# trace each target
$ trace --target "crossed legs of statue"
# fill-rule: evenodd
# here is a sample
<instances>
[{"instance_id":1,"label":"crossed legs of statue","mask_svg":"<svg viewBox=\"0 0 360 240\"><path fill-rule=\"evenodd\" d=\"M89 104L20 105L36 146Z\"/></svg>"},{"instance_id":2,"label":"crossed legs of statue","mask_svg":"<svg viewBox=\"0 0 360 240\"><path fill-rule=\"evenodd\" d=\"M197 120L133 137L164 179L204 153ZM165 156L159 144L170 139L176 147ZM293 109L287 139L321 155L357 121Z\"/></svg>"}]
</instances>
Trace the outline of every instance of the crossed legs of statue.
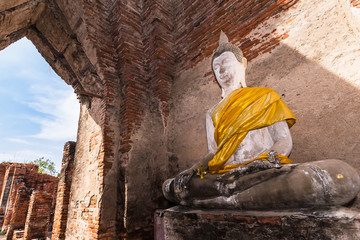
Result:
<instances>
[{"instance_id":1,"label":"crossed legs of statue","mask_svg":"<svg viewBox=\"0 0 360 240\"><path fill-rule=\"evenodd\" d=\"M283 165L279 168L273 168L270 163L262 161L260 162L254 162L250 165L225 174L208 174L202 179L195 174L189 177L184 181L182 173L175 177L164 182L163 189L164 195L169 200L184 205L189 206L209 208L254 209L261 210L270 209L302 208L306 207L343 205L355 198L359 190L360 182L360 178L356 170L346 163L339 160L332 159L299 164L291 164Z\"/></svg>"}]
</instances>

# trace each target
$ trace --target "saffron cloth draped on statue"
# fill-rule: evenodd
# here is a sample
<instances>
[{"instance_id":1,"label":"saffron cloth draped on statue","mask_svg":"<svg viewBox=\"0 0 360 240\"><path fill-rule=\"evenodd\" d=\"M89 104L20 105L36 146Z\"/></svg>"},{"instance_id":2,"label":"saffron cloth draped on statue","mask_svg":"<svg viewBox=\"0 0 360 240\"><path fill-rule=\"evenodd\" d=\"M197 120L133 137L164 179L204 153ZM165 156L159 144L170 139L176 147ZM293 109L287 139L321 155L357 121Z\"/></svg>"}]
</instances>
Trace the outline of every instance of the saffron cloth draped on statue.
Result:
<instances>
[{"instance_id":1,"label":"saffron cloth draped on statue","mask_svg":"<svg viewBox=\"0 0 360 240\"><path fill-rule=\"evenodd\" d=\"M247 87L235 90L224 99L214 110L212 114L212 118L214 123L215 129L214 137L218 147L215 156L208 164L210 173L223 173L235 168L249 163L257 159L266 160L266 153L248 162L234 165L225 165L227 161L234 153L246 136L249 131L268 126L280 121L286 120L289 128L295 123L296 119L294 115L284 103L276 92L269 88L254 87L254 88ZM280 155L281 163L291 163L291 160L286 157Z\"/></svg>"}]
</instances>

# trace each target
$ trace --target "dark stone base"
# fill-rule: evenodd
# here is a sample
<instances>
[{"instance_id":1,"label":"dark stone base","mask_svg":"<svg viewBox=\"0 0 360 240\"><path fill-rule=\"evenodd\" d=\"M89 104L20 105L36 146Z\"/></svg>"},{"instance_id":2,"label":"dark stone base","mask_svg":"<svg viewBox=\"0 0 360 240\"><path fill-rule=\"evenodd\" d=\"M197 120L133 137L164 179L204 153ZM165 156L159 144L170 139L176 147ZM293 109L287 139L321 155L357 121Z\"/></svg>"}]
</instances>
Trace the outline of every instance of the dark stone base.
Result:
<instances>
[{"instance_id":1,"label":"dark stone base","mask_svg":"<svg viewBox=\"0 0 360 240\"><path fill-rule=\"evenodd\" d=\"M289 239L322 239L320 240L333 239L339 240L344 239L351 240L360 239L360 212L357 210L354 211L348 208L332 208L320 210L311 209L290 211L250 211L224 210L192 209L180 206L176 206L165 210L157 210L155 214L155 239L159 240L166 239L184 239L188 240L205 239L209 240L234 239L270 240Z\"/></svg>"}]
</instances>

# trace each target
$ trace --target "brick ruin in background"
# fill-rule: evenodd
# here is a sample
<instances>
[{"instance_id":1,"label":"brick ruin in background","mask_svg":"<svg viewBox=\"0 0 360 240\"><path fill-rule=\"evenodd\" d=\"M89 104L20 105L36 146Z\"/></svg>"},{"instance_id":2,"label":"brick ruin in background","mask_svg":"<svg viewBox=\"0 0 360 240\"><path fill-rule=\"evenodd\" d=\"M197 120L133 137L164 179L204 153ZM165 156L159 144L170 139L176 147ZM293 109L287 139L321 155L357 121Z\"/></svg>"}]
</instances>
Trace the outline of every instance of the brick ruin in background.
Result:
<instances>
[{"instance_id":1,"label":"brick ruin in background","mask_svg":"<svg viewBox=\"0 0 360 240\"><path fill-rule=\"evenodd\" d=\"M69 147L73 155L73 162L63 166L69 178L62 179L58 194L53 239L91 239L152 238L154 209L168 207L161 193L161 185L164 180L191 165L192 161L206 153L206 141L204 125L204 112L218 101L219 91L210 67L210 57L216 47L220 29L225 32L231 42L240 46L249 62L249 74L248 81L250 86L269 86L275 89L298 118L298 123L292 130L294 142L293 160L301 162L324 158L349 159L350 164L359 168L358 156L359 142L355 133L360 130L357 120L359 116L359 66L356 60L359 44L353 36L358 33L358 1L351 0L309 1L287 0L243 0L195 0L191 1L169 0L136 0L132 1L106 0L87 1L83 0L2 0L0 4L0 50L23 37L29 38L45 59L64 81L73 87L80 100L80 119L76 146ZM332 142L335 137L337 144Z\"/></svg>"},{"instance_id":2,"label":"brick ruin in background","mask_svg":"<svg viewBox=\"0 0 360 240\"><path fill-rule=\"evenodd\" d=\"M0 223L2 231L6 233L8 239L16 239L24 236L24 239L29 239L46 237L52 226L52 220L54 216L55 204L57 187L59 179L51 175L38 173L38 166L33 164L11 163L0 163L0 188L1 192L0 207Z\"/></svg>"},{"instance_id":3,"label":"brick ruin in background","mask_svg":"<svg viewBox=\"0 0 360 240\"><path fill-rule=\"evenodd\" d=\"M70 199L70 194L73 169L74 156L76 144L75 142L67 142L64 147L62 165L60 174L57 192L55 213L54 218L52 235L52 239L64 239L67 225L68 207Z\"/></svg>"}]
</instances>

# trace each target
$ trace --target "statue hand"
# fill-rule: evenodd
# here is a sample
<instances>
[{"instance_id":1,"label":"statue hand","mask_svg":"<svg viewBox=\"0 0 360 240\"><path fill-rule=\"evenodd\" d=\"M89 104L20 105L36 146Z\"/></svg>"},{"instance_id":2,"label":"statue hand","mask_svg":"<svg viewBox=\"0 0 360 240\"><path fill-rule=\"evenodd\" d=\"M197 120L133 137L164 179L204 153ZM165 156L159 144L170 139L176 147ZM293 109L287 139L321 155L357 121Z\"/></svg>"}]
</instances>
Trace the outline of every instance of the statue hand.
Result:
<instances>
[{"instance_id":1,"label":"statue hand","mask_svg":"<svg viewBox=\"0 0 360 240\"><path fill-rule=\"evenodd\" d=\"M192 177L192 176L196 174L196 170L191 168L186 170L185 170L176 176L174 182L174 192L181 198L185 197L187 195L187 191L189 186L189 183Z\"/></svg>"},{"instance_id":2,"label":"statue hand","mask_svg":"<svg viewBox=\"0 0 360 240\"><path fill-rule=\"evenodd\" d=\"M220 176L221 179L230 179L232 182L235 178L236 179L245 175L246 175L260 171L272 168L273 166L274 165L267 161L258 160L256 160L246 165L235 168L230 171L225 173Z\"/></svg>"}]
</instances>

